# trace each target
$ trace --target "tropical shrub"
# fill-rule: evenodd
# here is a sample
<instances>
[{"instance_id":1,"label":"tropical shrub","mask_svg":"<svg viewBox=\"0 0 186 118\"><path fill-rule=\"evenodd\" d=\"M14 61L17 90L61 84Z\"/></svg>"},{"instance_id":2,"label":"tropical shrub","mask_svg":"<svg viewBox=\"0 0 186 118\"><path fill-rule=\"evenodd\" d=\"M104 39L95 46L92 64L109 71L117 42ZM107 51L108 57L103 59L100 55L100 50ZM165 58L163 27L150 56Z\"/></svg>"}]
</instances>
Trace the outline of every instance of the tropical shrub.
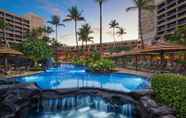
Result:
<instances>
[{"instance_id":1,"label":"tropical shrub","mask_svg":"<svg viewBox=\"0 0 186 118\"><path fill-rule=\"evenodd\" d=\"M76 65L86 65L86 61L83 59L76 58L72 60L72 63Z\"/></svg>"},{"instance_id":2,"label":"tropical shrub","mask_svg":"<svg viewBox=\"0 0 186 118\"><path fill-rule=\"evenodd\" d=\"M108 72L113 71L114 64L113 63L111 60L105 59L101 58L103 59L98 60L94 62L89 63L88 66L91 71L98 72Z\"/></svg>"},{"instance_id":3,"label":"tropical shrub","mask_svg":"<svg viewBox=\"0 0 186 118\"><path fill-rule=\"evenodd\" d=\"M51 58L53 55L53 51L44 40L40 39L31 39L29 38L28 40L24 41L22 45L21 46L21 52L23 52L25 56L26 56L32 60L34 61L35 65L36 66L37 66L37 62L43 60Z\"/></svg>"},{"instance_id":4,"label":"tropical shrub","mask_svg":"<svg viewBox=\"0 0 186 118\"><path fill-rule=\"evenodd\" d=\"M79 65L83 65L88 67L90 71L97 72L108 72L113 71L114 64L113 64L112 60L102 58L100 53L96 51L94 51L91 56L85 59L76 58L71 62L74 64Z\"/></svg>"},{"instance_id":5,"label":"tropical shrub","mask_svg":"<svg viewBox=\"0 0 186 118\"><path fill-rule=\"evenodd\" d=\"M157 74L159 75L155 75L152 80L152 87L155 93L155 99L159 102L170 106L171 107L175 108L177 113L177 118L185 118L186 116L186 76L177 75L173 74Z\"/></svg>"}]
</instances>

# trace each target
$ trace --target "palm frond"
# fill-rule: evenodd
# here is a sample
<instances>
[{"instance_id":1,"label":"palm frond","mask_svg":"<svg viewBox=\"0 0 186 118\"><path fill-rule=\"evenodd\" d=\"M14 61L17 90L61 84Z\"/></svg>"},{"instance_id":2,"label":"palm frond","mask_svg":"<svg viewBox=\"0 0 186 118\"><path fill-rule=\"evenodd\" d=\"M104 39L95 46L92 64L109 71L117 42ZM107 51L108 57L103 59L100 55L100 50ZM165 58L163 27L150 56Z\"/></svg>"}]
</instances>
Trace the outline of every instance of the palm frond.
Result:
<instances>
[{"instance_id":1,"label":"palm frond","mask_svg":"<svg viewBox=\"0 0 186 118\"><path fill-rule=\"evenodd\" d=\"M126 12L133 10L135 10L139 8L135 6L131 6L133 7L128 7L126 10Z\"/></svg>"},{"instance_id":2,"label":"palm frond","mask_svg":"<svg viewBox=\"0 0 186 118\"><path fill-rule=\"evenodd\" d=\"M62 20L64 21L63 22L73 21L72 20L71 18L66 18Z\"/></svg>"},{"instance_id":3,"label":"palm frond","mask_svg":"<svg viewBox=\"0 0 186 118\"><path fill-rule=\"evenodd\" d=\"M65 27L65 24L61 24L63 23L57 25Z\"/></svg>"}]
</instances>

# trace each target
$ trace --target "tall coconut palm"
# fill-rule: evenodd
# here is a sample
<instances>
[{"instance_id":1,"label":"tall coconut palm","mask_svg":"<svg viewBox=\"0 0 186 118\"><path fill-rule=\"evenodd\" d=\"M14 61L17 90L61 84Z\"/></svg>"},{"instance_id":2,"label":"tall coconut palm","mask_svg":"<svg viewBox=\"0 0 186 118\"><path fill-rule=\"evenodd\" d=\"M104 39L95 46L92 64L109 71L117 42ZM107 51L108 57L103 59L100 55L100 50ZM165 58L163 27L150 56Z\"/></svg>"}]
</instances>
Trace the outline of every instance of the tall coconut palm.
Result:
<instances>
[{"instance_id":1,"label":"tall coconut palm","mask_svg":"<svg viewBox=\"0 0 186 118\"><path fill-rule=\"evenodd\" d=\"M103 9L102 6L103 8L103 3L107 1L108 0L94 0L99 4L100 12L100 49L102 49L102 13Z\"/></svg>"},{"instance_id":2,"label":"tall coconut palm","mask_svg":"<svg viewBox=\"0 0 186 118\"><path fill-rule=\"evenodd\" d=\"M82 48L83 46L83 42L85 42L86 46L86 50L87 48L87 46L88 42L92 42L93 40L92 41L93 37L89 36L94 32L91 30L91 26L89 24L85 24L84 26L83 24L79 30L78 34L79 36L79 40L83 41L82 42Z\"/></svg>"},{"instance_id":3,"label":"tall coconut palm","mask_svg":"<svg viewBox=\"0 0 186 118\"><path fill-rule=\"evenodd\" d=\"M4 20L0 20L0 28L1 30L5 30L8 26L8 25ZM5 47L9 47L9 44L5 37L4 36L5 46Z\"/></svg>"},{"instance_id":4,"label":"tall coconut palm","mask_svg":"<svg viewBox=\"0 0 186 118\"><path fill-rule=\"evenodd\" d=\"M83 16L82 18L82 12L80 12L77 6L73 6L69 9L68 10L69 13L63 21L65 22L70 21L74 21L75 25L75 34L76 46L78 50L78 43L77 28L77 22L80 21L84 21L85 20Z\"/></svg>"},{"instance_id":5,"label":"tall coconut palm","mask_svg":"<svg viewBox=\"0 0 186 118\"><path fill-rule=\"evenodd\" d=\"M56 40L58 40L58 26L63 26L64 27L66 26L62 23L60 23L60 16L54 15L53 14L51 21L49 21L47 22L55 26L56 32L55 30L56 34Z\"/></svg>"},{"instance_id":6,"label":"tall coconut palm","mask_svg":"<svg viewBox=\"0 0 186 118\"><path fill-rule=\"evenodd\" d=\"M151 6L152 0L132 0L135 6L129 7L126 9L127 12L131 10L136 10L137 8L138 12L138 18L139 22L138 20L139 24L138 22L139 26L139 34L141 41L141 47L144 48L143 31L142 33L142 20L141 22L142 14L143 9L144 10L148 10L152 11L155 7L156 6L152 5Z\"/></svg>"},{"instance_id":7,"label":"tall coconut palm","mask_svg":"<svg viewBox=\"0 0 186 118\"><path fill-rule=\"evenodd\" d=\"M119 28L119 24L116 20L112 20L109 24L110 28L114 31L113 32L114 46L115 46L116 39L115 36L116 32L115 31L116 28Z\"/></svg>"},{"instance_id":8,"label":"tall coconut palm","mask_svg":"<svg viewBox=\"0 0 186 118\"><path fill-rule=\"evenodd\" d=\"M122 41L123 39L123 35L127 33L125 32L124 28L120 27L119 26L117 33L119 36L119 38L120 36Z\"/></svg>"}]
</instances>

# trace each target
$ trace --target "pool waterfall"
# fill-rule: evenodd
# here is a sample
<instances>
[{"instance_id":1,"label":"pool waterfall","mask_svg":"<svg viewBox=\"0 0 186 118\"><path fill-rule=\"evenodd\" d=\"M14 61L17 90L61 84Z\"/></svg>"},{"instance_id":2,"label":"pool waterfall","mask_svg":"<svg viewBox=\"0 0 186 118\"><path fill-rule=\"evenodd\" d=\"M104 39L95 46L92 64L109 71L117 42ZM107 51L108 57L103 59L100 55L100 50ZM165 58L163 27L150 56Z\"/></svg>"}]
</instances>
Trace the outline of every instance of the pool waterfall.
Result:
<instances>
[{"instance_id":1,"label":"pool waterfall","mask_svg":"<svg viewBox=\"0 0 186 118\"><path fill-rule=\"evenodd\" d=\"M114 104L113 105L110 101L103 98L99 96L79 95L81 96L73 96L55 99L54 98L48 99L41 99L37 104L35 108L30 112L32 112L31 115L28 116L28 118L52 118L56 116L59 116L56 118L136 118L136 109L134 104L130 102L121 103L120 105Z\"/></svg>"}]
</instances>

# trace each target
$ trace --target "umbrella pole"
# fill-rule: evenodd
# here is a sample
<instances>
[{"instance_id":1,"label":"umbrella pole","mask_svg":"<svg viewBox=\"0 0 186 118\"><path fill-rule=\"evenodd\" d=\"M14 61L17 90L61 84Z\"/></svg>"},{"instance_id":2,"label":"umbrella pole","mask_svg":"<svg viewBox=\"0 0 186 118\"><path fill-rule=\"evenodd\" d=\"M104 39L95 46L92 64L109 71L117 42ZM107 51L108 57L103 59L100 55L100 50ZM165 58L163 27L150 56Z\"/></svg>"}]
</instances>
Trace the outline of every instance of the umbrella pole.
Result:
<instances>
[{"instance_id":1,"label":"umbrella pole","mask_svg":"<svg viewBox=\"0 0 186 118\"><path fill-rule=\"evenodd\" d=\"M137 64L138 59L136 54L135 58L136 64L136 72L138 69L138 65L137 67L138 62Z\"/></svg>"},{"instance_id":2,"label":"umbrella pole","mask_svg":"<svg viewBox=\"0 0 186 118\"><path fill-rule=\"evenodd\" d=\"M164 52L162 51L160 52L161 60L161 66L163 64L164 58Z\"/></svg>"},{"instance_id":3,"label":"umbrella pole","mask_svg":"<svg viewBox=\"0 0 186 118\"><path fill-rule=\"evenodd\" d=\"M4 55L5 59L4 57L4 62L5 66L4 64L5 72L6 73L8 69L8 62L7 57L8 56Z\"/></svg>"}]
</instances>

